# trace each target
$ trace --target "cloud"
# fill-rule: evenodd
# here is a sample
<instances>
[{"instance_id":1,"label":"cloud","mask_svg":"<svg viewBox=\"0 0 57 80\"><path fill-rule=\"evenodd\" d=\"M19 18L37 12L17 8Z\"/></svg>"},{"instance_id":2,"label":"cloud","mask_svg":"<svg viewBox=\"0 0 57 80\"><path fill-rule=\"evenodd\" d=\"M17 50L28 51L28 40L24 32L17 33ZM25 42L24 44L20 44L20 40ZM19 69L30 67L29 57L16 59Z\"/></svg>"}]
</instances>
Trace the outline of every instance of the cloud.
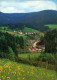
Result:
<instances>
[{"instance_id":1,"label":"cloud","mask_svg":"<svg viewBox=\"0 0 57 80\"><path fill-rule=\"evenodd\" d=\"M1 12L8 13L24 13L24 10L17 10L16 8L12 7L8 7L4 8L0 7Z\"/></svg>"},{"instance_id":2,"label":"cloud","mask_svg":"<svg viewBox=\"0 0 57 80\"><path fill-rule=\"evenodd\" d=\"M52 1L1 1L0 4L0 11L1 11L5 13L24 13L31 12L35 12L43 10L48 10L46 9L52 10L56 10L56 4Z\"/></svg>"}]
</instances>

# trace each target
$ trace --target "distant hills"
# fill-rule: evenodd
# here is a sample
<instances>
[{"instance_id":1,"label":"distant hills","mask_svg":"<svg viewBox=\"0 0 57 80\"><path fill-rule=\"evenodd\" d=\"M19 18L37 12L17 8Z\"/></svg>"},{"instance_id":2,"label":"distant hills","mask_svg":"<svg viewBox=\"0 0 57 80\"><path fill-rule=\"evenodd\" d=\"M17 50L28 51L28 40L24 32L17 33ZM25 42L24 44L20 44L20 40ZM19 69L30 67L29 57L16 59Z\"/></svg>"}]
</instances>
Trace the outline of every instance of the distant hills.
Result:
<instances>
[{"instance_id":1,"label":"distant hills","mask_svg":"<svg viewBox=\"0 0 57 80\"><path fill-rule=\"evenodd\" d=\"M57 11L53 10L45 10L43 11L30 13L4 13L0 12L0 24L21 24L19 23L26 25L28 25L28 27L39 30L40 31L44 31L49 29L50 28L45 26L45 25L52 24L57 24Z\"/></svg>"}]
</instances>

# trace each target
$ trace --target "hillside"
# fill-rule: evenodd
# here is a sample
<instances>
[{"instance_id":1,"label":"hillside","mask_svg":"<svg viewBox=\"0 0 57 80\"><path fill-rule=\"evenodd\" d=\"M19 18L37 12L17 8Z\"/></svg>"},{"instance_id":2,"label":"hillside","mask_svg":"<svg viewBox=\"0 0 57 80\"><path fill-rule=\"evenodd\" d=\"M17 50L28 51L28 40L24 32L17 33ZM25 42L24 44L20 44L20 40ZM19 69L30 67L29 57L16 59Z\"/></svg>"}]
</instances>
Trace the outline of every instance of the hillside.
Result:
<instances>
[{"instance_id":1,"label":"hillside","mask_svg":"<svg viewBox=\"0 0 57 80\"><path fill-rule=\"evenodd\" d=\"M1 13L0 11L0 25L3 24L20 24L21 23L25 25L28 25L28 27L39 30L40 31L45 31L49 29L50 28L43 25L52 24L57 24L57 11L53 10L45 10L43 11L30 13Z\"/></svg>"},{"instance_id":2,"label":"hillside","mask_svg":"<svg viewBox=\"0 0 57 80\"><path fill-rule=\"evenodd\" d=\"M48 70L43 68L37 67L32 66L19 63L14 62L7 59L0 59L0 79L3 80L56 80L57 79L56 72L52 70Z\"/></svg>"},{"instance_id":3,"label":"hillside","mask_svg":"<svg viewBox=\"0 0 57 80\"><path fill-rule=\"evenodd\" d=\"M46 25L44 26L49 27L50 30L57 29L57 25L55 24L52 25L51 23L50 25Z\"/></svg>"},{"instance_id":4,"label":"hillside","mask_svg":"<svg viewBox=\"0 0 57 80\"><path fill-rule=\"evenodd\" d=\"M39 32L40 34L40 31L30 28L26 27L24 27L23 32Z\"/></svg>"}]
</instances>

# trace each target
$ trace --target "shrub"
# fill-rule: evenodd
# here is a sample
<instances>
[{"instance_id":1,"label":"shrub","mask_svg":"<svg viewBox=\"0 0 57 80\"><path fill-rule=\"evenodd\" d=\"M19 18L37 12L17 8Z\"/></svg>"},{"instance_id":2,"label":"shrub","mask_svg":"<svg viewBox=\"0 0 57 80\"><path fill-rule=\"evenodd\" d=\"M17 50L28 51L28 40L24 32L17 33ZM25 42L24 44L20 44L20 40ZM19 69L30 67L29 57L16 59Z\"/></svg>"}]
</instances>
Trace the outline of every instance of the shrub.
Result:
<instances>
[{"instance_id":1,"label":"shrub","mask_svg":"<svg viewBox=\"0 0 57 80\"><path fill-rule=\"evenodd\" d=\"M48 64L48 69L55 70L56 70L56 65Z\"/></svg>"},{"instance_id":2,"label":"shrub","mask_svg":"<svg viewBox=\"0 0 57 80\"><path fill-rule=\"evenodd\" d=\"M2 58L4 58L8 55L6 53L2 52L0 52L0 57Z\"/></svg>"},{"instance_id":3,"label":"shrub","mask_svg":"<svg viewBox=\"0 0 57 80\"><path fill-rule=\"evenodd\" d=\"M12 49L11 47L7 47L9 48L9 53L8 58L11 60L15 61L15 54Z\"/></svg>"},{"instance_id":4,"label":"shrub","mask_svg":"<svg viewBox=\"0 0 57 80\"><path fill-rule=\"evenodd\" d=\"M56 64L56 60L53 54L47 54L46 58L46 62L47 60L49 64Z\"/></svg>"},{"instance_id":5,"label":"shrub","mask_svg":"<svg viewBox=\"0 0 57 80\"><path fill-rule=\"evenodd\" d=\"M49 53L51 54L47 53L46 54L42 54L38 57L38 61L48 62L50 64L56 64L56 60L53 54Z\"/></svg>"}]
</instances>

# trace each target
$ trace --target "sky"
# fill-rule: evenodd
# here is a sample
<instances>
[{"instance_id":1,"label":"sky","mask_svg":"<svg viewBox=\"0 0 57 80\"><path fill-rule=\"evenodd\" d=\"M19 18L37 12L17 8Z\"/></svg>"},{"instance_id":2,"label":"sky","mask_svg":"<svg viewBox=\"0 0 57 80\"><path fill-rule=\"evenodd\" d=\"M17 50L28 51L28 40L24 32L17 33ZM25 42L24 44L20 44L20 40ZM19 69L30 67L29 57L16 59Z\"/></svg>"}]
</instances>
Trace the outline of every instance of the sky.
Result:
<instances>
[{"instance_id":1,"label":"sky","mask_svg":"<svg viewBox=\"0 0 57 80\"><path fill-rule=\"evenodd\" d=\"M28 0L30 1L26 0L0 0L0 12L7 13L24 13L37 12L44 10L57 10L57 1L55 0Z\"/></svg>"}]
</instances>

